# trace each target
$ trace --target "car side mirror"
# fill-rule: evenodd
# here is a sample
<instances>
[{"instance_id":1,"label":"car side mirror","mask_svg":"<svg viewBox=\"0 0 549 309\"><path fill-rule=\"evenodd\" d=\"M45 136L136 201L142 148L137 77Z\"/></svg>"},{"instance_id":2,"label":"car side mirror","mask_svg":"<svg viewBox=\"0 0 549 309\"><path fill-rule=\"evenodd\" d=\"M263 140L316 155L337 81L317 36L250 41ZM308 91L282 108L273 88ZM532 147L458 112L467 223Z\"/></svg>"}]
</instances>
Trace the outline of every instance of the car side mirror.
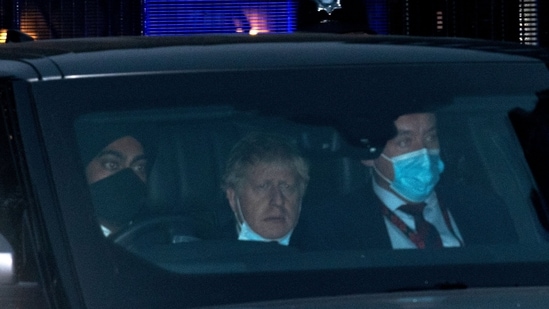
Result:
<instances>
[{"instance_id":1,"label":"car side mirror","mask_svg":"<svg viewBox=\"0 0 549 309\"><path fill-rule=\"evenodd\" d=\"M11 284L15 283L15 275L14 262L13 264L14 258L14 251L12 247L5 237L0 234L0 285Z\"/></svg>"}]
</instances>

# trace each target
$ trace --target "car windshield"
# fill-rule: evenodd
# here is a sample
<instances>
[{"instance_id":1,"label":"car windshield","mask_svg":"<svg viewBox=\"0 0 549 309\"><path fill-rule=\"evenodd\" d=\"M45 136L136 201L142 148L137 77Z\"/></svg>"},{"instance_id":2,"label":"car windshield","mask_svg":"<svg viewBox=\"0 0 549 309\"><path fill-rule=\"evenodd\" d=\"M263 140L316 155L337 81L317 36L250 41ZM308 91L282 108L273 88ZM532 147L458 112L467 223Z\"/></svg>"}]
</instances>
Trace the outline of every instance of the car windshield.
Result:
<instances>
[{"instance_id":1,"label":"car windshield","mask_svg":"<svg viewBox=\"0 0 549 309\"><path fill-rule=\"evenodd\" d=\"M533 265L546 261L549 251L545 197L541 192L525 157L524 138L516 133L530 124L521 117L535 111L539 94L549 83L545 65L517 57L516 61L495 64L439 60L432 63L345 65L330 65L176 71L106 76L89 75L33 84L42 139L68 241L74 245L74 259L111 256L118 271L131 273L138 282L141 273L164 278L194 278L200 282L209 275L269 274L275 278L308 278L319 273L351 277L366 273L379 278L351 286L352 279L335 294L356 291L390 291L443 286L487 286L486 282L517 285L531 279L510 276L509 265ZM303 286L284 295L319 295ZM499 274L492 278L477 276L479 269ZM427 268L439 271L432 276L421 272ZM238 299L252 300L264 297L259 294ZM85 262L76 268L86 272ZM212 299L195 304L217 303ZM530 73L539 72L535 80Z\"/></svg>"}]
</instances>

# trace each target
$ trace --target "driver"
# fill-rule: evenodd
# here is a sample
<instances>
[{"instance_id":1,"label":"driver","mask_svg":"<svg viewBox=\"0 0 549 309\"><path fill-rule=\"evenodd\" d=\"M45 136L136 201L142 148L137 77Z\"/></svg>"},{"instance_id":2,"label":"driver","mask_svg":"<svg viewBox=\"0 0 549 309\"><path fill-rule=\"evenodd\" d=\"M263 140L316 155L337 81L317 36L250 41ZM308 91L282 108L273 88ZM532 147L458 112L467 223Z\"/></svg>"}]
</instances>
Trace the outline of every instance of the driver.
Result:
<instances>
[{"instance_id":1,"label":"driver","mask_svg":"<svg viewBox=\"0 0 549 309\"><path fill-rule=\"evenodd\" d=\"M295 147L283 137L277 135L261 133L252 133L241 140L233 147L228 158L222 186L236 220L236 232L238 240L247 241L277 242L282 245L288 245L293 231L298 221L301 209L301 204L309 179L309 173L308 164Z\"/></svg>"},{"instance_id":2,"label":"driver","mask_svg":"<svg viewBox=\"0 0 549 309\"><path fill-rule=\"evenodd\" d=\"M143 211L146 194L147 168L147 156L144 147L137 134L128 130L124 126L116 129L105 130L101 128L93 130L95 134L86 136L83 146L83 160L86 164L85 173L101 228L106 237L116 232L122 227L129 223Z\"/></svg>"}]
</instances>

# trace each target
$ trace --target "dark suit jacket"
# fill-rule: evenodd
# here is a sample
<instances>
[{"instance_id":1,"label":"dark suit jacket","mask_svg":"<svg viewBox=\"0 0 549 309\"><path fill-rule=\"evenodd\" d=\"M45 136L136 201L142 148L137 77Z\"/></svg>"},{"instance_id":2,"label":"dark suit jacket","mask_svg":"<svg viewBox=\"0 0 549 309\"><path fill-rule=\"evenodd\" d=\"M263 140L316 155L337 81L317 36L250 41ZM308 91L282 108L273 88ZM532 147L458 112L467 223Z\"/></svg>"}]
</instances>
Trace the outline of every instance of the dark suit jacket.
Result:
<instances>
[{"instance_id":1,"label":"dark suit jacket","mask_svg":"<svg viewBox=\"0 0 549 309\"><path fill-rule=\"evenodd\" d=\"M291 239L291 244L306 250L314 250L333 249L337 250L370 249L392 249L391 245L381 210L381 202L370 187L364 187L338 199L318 206L314 205L304 205L300 221ZM511 219L504 204L496 197L480 193L471 188L466 189L458 186L446 187L438 185L436 190L439 203L448 208L463 238L465 246L483 244L511 243L519 241Z\"/></svg>"}]
</instances>

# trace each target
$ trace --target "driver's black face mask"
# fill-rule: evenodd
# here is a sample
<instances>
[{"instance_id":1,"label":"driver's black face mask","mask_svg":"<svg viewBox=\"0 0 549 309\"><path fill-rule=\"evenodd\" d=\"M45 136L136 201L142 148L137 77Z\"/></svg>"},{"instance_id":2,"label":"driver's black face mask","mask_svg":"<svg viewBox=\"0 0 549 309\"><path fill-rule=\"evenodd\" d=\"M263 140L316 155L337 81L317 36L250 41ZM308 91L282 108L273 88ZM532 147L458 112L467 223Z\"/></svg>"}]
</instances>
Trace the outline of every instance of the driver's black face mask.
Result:
<instances>
[{"instance_id":1,"label":"driver's black face mask","mask_svg":"<svg viewBox=\"0 0 549 309\"><path fill-rule=\"evenodd\" d=\"M107 221L112 224L119 226L129 223L139 212L144 205L146 194L146 184L130 169L125 169L115 174L100 180L90 185L90 189L93 201L98 217Z\"/></svg>"}]
</instances>

